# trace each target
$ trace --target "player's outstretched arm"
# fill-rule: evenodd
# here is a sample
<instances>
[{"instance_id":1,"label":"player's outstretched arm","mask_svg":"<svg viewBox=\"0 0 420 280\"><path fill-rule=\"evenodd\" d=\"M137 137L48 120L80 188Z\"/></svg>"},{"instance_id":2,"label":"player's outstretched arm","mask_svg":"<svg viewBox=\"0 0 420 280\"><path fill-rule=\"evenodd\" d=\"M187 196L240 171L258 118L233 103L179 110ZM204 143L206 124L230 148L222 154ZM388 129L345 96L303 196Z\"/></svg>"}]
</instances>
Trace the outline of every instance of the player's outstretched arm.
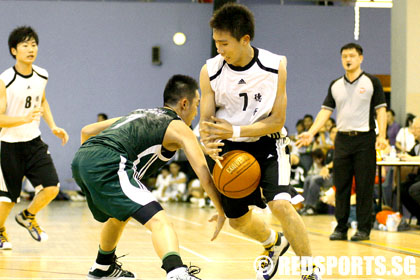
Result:
<instances>
[{"instance_id":1,"label":"player's outstretched arm","mask_svg":"<svg viewBox=\"0 0 420 280\"><path fill-rule=\"evenodd\" d=\"M90 124L83 127L81 131L81 144L82 144L91 137L96 135L100 133L102 131L109 127L115 122L121 118L122 117L116 117L118 118L114 118L103 121Z\"/></svg>"},{"instance_id":2,"label":"player's outstretched arm","mask_svg":"<svg viewBox=\"0 0 420 280\"><path fill-rule=\"evenodd\" d=\"M316 119L315 120L310 129L306 132L301 133L298 137L298 140L296 141L296 145L298 148L309 145L312 142L313 138L317 133L330 117L332 115L332 111L324 108L322 108L317 115Z\"/></svg>"},{"instance_id":3,"label":"player's outstretched arm","mask_svg":"<svg viewBox=\"0 0 420 280\"><path fill-rule=\"evenodd\" d=\"M163 145L166 149L170 150L183 149L191 166L198 177L205 191L213 202L218 213L216 229L212 240L216 238L224 223L225 217L221 203L219 194L216 189L202 150L193 132L183 121L175 120L170 123L165 134Z\"/></svg>"}]
</instances>

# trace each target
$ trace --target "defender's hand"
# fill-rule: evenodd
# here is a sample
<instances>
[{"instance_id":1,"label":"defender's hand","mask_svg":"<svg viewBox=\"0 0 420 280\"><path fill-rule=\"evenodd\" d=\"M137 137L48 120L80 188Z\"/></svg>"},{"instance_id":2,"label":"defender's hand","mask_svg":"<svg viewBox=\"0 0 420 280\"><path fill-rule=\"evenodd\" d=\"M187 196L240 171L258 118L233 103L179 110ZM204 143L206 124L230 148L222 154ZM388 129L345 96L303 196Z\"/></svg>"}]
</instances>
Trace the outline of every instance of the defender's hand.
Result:
<instances>
[{"instance_id":1,"label":"defender's hand","mask_svg":"<svg viewBox=\"0 0 420 280\"><path fill-rule=\"evenodd\" d=\"M211 240L212 241L216 239L219 233L223 227L224 223L226 219L226 217L224 215L216 214L209 219L209 223L210 222L216 221L217 222L215 231Z\"/></svg>"}]
</instances>

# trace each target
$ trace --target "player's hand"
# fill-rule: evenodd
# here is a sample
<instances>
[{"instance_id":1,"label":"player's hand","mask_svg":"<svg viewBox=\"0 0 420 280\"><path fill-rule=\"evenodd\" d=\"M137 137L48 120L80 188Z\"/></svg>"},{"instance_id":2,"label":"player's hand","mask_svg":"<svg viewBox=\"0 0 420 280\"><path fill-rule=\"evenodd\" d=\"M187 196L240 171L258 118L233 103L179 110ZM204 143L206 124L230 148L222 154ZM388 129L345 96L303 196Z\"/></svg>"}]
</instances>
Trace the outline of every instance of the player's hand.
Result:
<instances>
[{"instance_id":1,"label":"player's hand","mask_svg":"<svg viewBox=\"0 0 420 280\"><path fill-rule=\"evenodd\" d=\"M303 146L307 146L312 143L313 139L313 135L311 133L307 132L303 132L296 137L298 137L298 141L297 139L296 144L297 148L299 148Z\"/></svg>"},{"instance_id":2,"label":"player's hand","mask_svg":"<svg viewBox=\"0 0 420 280\"><path fill-rule=\"evenodd\" d=\"M217 237L219 233L223 227L224 223L226 219L225 215L215 214L209 219L209 223L210 222L216 221L217 222L215 231L212 238L211 237L211 241L214 241Z\"/></svg>"},{"instance_id":3,"label":"player's hand","mask_svg":"<svg viewBox=\"0 0 420 280\"><path fill-rule=\"evenodd\" d=\"M207 142L203 142L204 146L205 153L211 157L214 161L223 160L223 157L222 157L218 154L223 151L222 150L221 147L225 145L224 144L223 142L211 142L205 141Z\"/></svg>"},{"instance_id":4,"label":"player's hand","mask_svg":"<svg viewBox=\"0 0 420 280\"><path fill-rule=\"evenodd\" d=\"M387 140L383 137L378 136L376 139L375 148L378 150L385 150L383 149L387 148L388 144Z\"/></svg>"},{"instance_id":5,"label":"player's hand","mask_svg":"<svg viewBox=\"0 0 420 280\"><path fill-rule=\"evenodd\" d=\"M227 139L232 137L233 131L232 125L228 122L226 120L217 118L213 116L210 118L214 121L213 122L203 121L200 125L200 132L204 133L207 136L201 140L203 141L214 142L218 140L222 140Z\"/></svg>"},{"instance_id":6,"label":"player's hand","mask_svg":"<svg viewBox=\"0 0 420 280\"><path fill-rule=\"evenodd\" d=\"M62 140L62 145L64 146L68 141L69 137L67 133L64 129L57 127L53 127L51 130L53 134Z\"/></svg>"},{"instance_id":7,"label":"player's hand","mask_svg":"<svg viewBox=\"0 0 420 280\"><path fill-rule=\"evenodd\" d=\"M25 116L24 119L25 123L30 123L34 121L39 121L43 114L43 109L41 106L40 108L36 108L34 109Z\"/></svg>"}]
</instances>

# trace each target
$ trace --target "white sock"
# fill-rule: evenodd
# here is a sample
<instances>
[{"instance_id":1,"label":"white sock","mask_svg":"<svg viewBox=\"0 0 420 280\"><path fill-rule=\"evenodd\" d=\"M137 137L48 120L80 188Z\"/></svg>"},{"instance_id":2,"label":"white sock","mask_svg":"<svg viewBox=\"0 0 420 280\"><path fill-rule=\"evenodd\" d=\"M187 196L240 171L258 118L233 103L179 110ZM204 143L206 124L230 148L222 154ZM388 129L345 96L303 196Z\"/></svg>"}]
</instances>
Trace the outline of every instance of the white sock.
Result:
<instances>
[{"instance_id":1,"label":"white sock","mask_svg":"<svg viewBox=\"0 0 420 280\"><path fill-rule=\"evenodd\" d=\"M271 231L270 235L266 241L262 242L262 245L265 246L272 244L276 241L276 233L272 228Z\"/></svg>"},{"instance_id":2,"label":"white sock","mask_svg":"<svg viewBox=\"0 0 420 280\"><path fill-rule=\"evenodd\" d=\"M167 279L175 279L176 276L180 275L185 274L186 270L186 267L180 267L176 268L167 273Z\"/></svg>"}]
</instances>

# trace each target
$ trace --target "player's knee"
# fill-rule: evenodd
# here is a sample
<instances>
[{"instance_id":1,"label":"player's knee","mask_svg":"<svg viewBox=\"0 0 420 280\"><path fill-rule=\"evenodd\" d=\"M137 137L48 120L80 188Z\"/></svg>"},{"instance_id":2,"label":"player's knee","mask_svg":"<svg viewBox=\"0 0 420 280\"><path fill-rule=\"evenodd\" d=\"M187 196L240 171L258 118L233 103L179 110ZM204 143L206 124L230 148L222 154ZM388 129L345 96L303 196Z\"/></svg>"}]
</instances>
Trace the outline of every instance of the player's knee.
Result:
<instances>
[{"instance_id":1,"label":"player's knee","mask_svg":"<svg viewBox=\"0 0 420 280\"><path fill-rule=\"evenodd\" d=\"M229 225L234 229L239 231L246 226L248 222L245 218L241 217L239 218L230 218L229 221Z\"/></svg>"},{"instance_id":2,"label":"player's knee","mask_svg":"<svg viewBox=\"0 0 420 280\"><path fill-rule=\"evenodd\" d=\"M269 206L272 211L272 212L277 213L285 214L292 210L293 208L290 202L286 200L280 199L282 200L276 200L269 202Z\"/></svg>"},{"instance_id":3,"label":"player's knee","mask_svg":"<svg viewBox=\"0 0 420 280\"><path fill-rule=\"evenodd\" d=\"M148 222L144 224L150 231L158 231L162 230L166 227L172 227L172 223L168 220L164 214L159 212L151 218Z\"/></svg>"},{"instance_id":4,"label":"player's knee","mask_svg":"<svg viewBox=\"0 0 420 280\"><path fill-rule=\"evenodd\" d=\"M60 190L58 186L51 186L44 188L43 191L48 193L50 197L54 198L58 195L59 191Z\"/></svg>"}]
</instances>

